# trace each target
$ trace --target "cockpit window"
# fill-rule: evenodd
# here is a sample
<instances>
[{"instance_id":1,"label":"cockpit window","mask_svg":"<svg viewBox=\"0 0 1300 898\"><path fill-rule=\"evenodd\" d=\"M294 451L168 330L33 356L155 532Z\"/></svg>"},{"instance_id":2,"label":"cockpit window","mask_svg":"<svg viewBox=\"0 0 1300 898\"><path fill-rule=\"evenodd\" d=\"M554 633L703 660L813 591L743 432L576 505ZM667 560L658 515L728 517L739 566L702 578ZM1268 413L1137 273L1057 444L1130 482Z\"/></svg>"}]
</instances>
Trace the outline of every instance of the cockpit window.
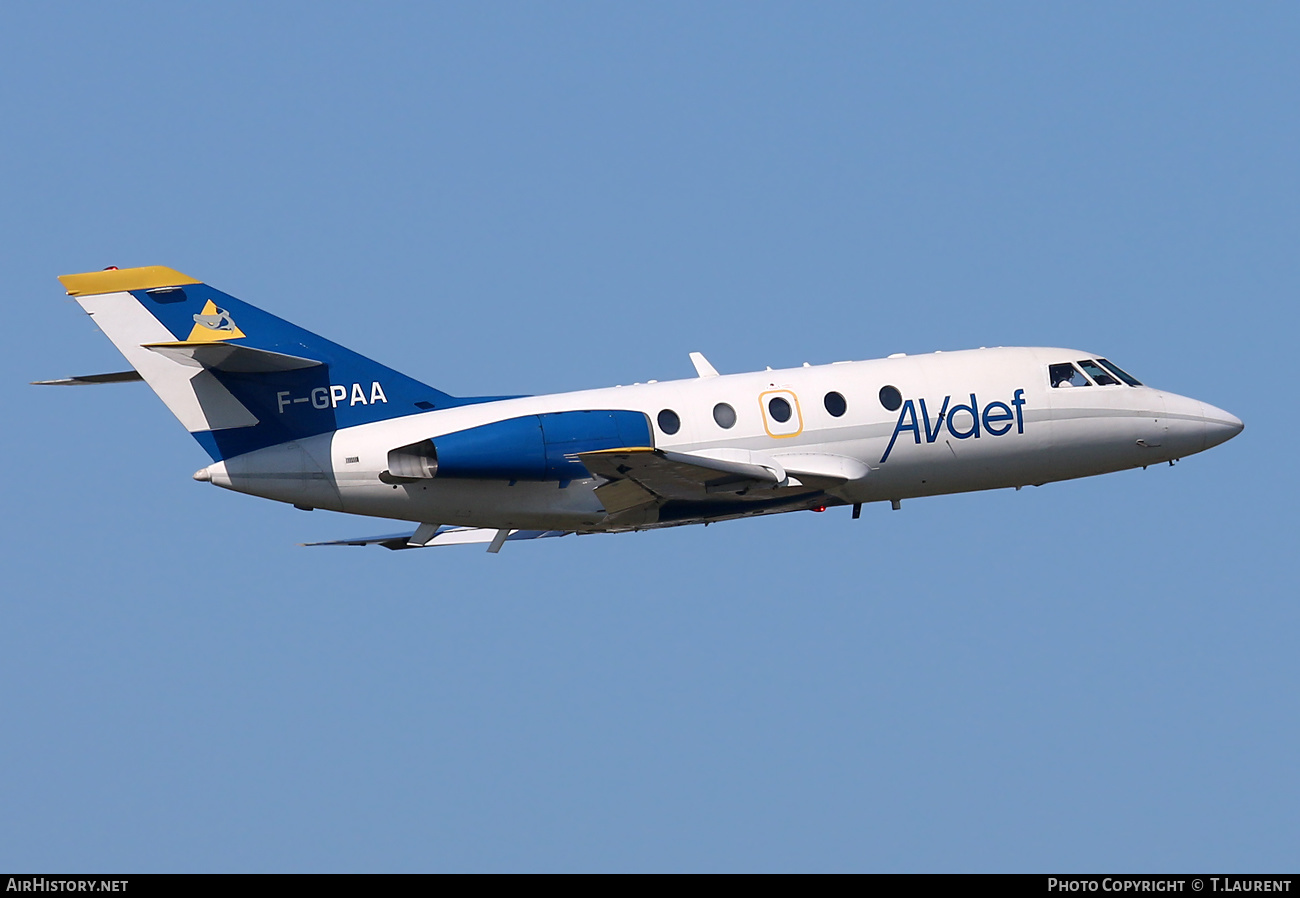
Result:
<instances>
[{"instance_id":1,"label":"cockpit window","mask_svg":"<svg viewBox=\"0 0 1300 898\"><path fill-rule=\"evenodd\" d=\"M1142 383L1133 377L1113 363L1105 359L1099 359L1100 364L1109 370L1125 383L1131 386L1142 386Z\"/></svg>"},{"instance_id":2,"label":"cockpit window","mask_svg":"<svg viewBox=\"0 0 1300 898\"><path fill-rule=\"evenodd\" d=\"M1062 363L1049 366L1049 380L1053 388L1091 386L1090 382L1071 363Z\"/></svg>"},{"instance_id":3,"label":"cockpit window","mask_svg":"<svg viewBox=\"0 0 1300 898\"><path fill-rule=\"evenodd\" d=\"M1094 360L1082 360L1077 363L1097 385L1103 386L1110 385L1119 385L1119 381L1096 363Z\"/></svg>"}]
</instances>

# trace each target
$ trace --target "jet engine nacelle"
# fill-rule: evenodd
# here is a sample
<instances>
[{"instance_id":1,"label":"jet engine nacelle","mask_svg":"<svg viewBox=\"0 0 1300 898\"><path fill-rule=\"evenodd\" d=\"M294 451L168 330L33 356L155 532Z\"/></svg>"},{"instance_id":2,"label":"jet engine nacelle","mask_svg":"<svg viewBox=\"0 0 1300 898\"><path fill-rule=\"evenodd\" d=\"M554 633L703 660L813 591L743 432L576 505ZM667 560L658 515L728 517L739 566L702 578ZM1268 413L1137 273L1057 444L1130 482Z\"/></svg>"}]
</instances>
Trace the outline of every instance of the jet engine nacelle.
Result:
<instances>
[{"instance_id":1,"label":"jet engine nacelle","mask_svg":"<svg viewBox=\"0 0 1300 898\"><path fill-rule=\"evenodd\" d=\"M434 477L533 481L582 479L591 475L574 454L616 448L653 447L653 435L648 417L643 412L624 410L583 410L517 417L449 433L390 450L388 457L389 467L382 479L391 482L406 482Z\"/></svg>"}]
</instances>

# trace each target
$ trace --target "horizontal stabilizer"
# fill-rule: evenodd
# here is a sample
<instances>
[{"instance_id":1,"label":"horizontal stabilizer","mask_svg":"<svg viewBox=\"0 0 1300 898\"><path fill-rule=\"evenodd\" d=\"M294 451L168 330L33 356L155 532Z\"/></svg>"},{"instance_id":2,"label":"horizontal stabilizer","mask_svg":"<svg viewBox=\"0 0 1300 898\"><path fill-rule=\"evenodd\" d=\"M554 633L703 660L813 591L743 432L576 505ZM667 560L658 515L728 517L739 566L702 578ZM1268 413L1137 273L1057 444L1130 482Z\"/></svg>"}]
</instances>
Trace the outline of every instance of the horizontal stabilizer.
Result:
<instances>
[{"instance_id":1,"label":"horizontal stabilizer","mask_svg":"<svg viewBox=\"0 0 1300 898\"><path fill-rule=\"evenodd\" d=\"M44 381L30 382L34 385L88 385L142 381L142 376L134 369L129 371L73 377Z\"/></svg>"},{"instance_id":2,"label":"horizontal stabilizer","mask_svg":"<svg viewBox=\"0 0 1300 898\"><path fill-rule=\"evenodd\" d=\"M492 542L499 532L496 528L477 528L445 526L440 528L432 539L422 545L409 545L417 530L395 534L302 544L306 546L355 546L380 545L393 550L467 544L487 544ZM553 530L512 530L505 541L526 540L566 536L573 531Z\"/></svg>"},{"instance_id":3,"label":"horizontal stabilizer","mask_svg":"<svg viewBox=\"0 0 1300 898\"><path fill-rule=\"evenodd\" d=\"M322 361L251 347L233 344L222 341L196 343L176 342L142 344L145 348L190 366L232 373L266 373L288 371L320 366Z\"/></svg>"}]
</instances>

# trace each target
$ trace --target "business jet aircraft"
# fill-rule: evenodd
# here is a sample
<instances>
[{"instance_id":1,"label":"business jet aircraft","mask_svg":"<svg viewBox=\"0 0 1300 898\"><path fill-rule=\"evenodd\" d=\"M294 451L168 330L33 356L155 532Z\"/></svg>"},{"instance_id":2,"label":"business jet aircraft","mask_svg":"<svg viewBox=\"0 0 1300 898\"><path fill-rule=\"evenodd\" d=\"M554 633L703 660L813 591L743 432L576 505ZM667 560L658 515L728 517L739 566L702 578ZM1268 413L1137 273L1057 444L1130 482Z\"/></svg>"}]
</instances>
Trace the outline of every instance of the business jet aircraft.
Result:
<instances>
[{"instance_id":1,"label":"business jet aircraft","mask_svg":"<svg viewBox=\"0 0 1300 898\"><path fill-rule=\"evenodd\" d=\"M193 475L198 481L295 505L416 522L411 532L313 545L379 545L397 549L483 542L495 553L509 540L646 529L849 505L857 518L864 503L978 490L1036 485L1176 460L1219 444L1243 430L1240 419L1208 404L1145 386L1113 362L1089 352L1055 348L995 348L720 375L700 353L691 353L697 378L540 396L455 398L164 266L63 275L61 283L123 354L135 370L40 383L85 384L143 379L211 456L213 462Z\"/></svg>"}]
</instances>

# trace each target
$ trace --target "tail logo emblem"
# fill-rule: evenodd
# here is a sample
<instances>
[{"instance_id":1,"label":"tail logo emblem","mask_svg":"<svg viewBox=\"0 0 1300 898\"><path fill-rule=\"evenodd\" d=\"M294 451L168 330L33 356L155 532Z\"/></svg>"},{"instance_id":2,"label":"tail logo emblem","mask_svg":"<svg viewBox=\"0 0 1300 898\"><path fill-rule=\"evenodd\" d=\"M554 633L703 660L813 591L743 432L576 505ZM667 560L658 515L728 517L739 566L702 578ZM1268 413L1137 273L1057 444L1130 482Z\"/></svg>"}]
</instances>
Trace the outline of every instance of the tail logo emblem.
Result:
<instances>
[{"instance_id":1,"label":"tail logo emblem","mask_svg":"<svg viewBox=\"0 0 1300 898\"><path fill-rule=\"evenodd\" d=\"M210 299L205 305L201 313L193 315L194 326L186 342L213 342L246 337L246 335L240 330L227 310L219 308Z\"/></svg>"},{"instance_id":2,"label":"tail logo emblem","mask_svg":"<svg viewBox=\"0 0 1300 898\"><path fill-rule=\"evenodd\" d=\"M201 324L206 328L214 330L234 331L234 326L229 314L226 310L216 307L215 314L197 314L193 316L193 320L197 323Z\"/></svg>"}]
</instances>

